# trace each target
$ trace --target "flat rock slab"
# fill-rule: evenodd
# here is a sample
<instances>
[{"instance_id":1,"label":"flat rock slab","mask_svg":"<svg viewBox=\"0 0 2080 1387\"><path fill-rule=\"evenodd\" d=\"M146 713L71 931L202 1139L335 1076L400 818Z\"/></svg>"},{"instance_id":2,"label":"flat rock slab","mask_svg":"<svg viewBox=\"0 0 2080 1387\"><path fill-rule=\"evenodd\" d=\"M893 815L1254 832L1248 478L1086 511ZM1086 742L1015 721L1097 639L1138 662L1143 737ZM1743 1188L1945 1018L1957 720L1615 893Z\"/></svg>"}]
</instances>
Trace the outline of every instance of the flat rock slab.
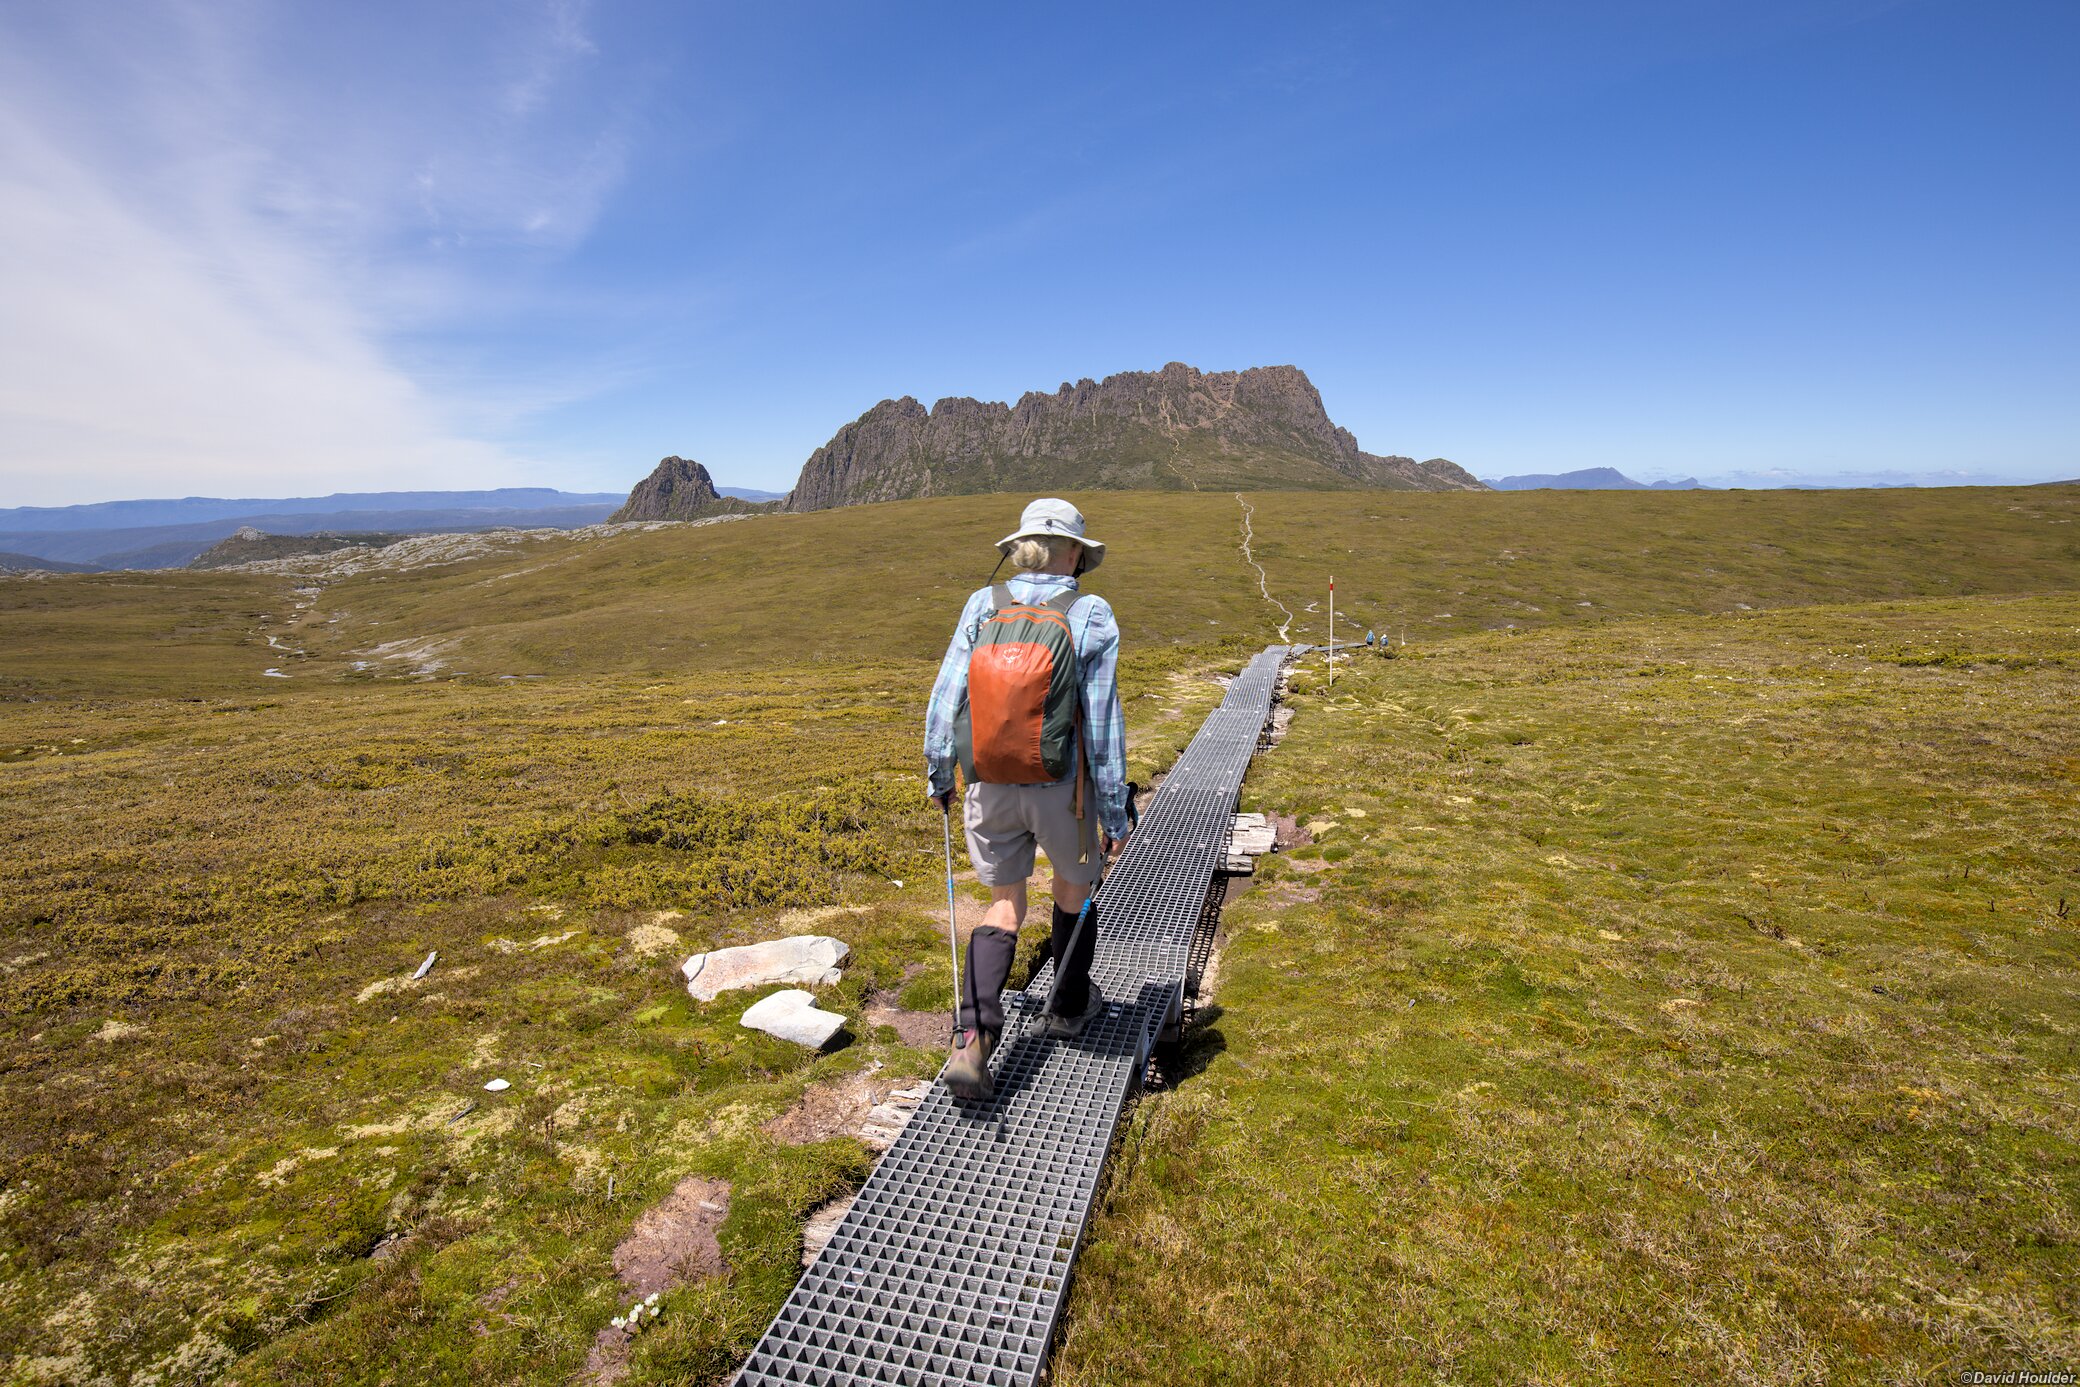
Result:
<instances>
[{"instance_id":1,"label":"flat rock slab","mask_svg":"<svg viewBox=\"0 0 2080 1387\"><path fill-rule=\"evenodd\" d=\"M740 1024L813 1049L821 1049L844 1025L846 1019L843 1015L816 1008L812 993L797 989L789 989L771 994L753 1005L740 1017Z\"/></svg>"},{"instance_id":2,"label":"flat rock slab","mask_svg":"<svg viewBox=\"0 0 2080 1387\"><path fill-rule=\"evenodd\" d=\"M786 983L820 986L838 982L850 948L840 940L825 935L797 935L750 945L722 949L690 956L681 967L689 994L697 1001L708 1002L723 992Z\"/></svg>"}]
</instances>

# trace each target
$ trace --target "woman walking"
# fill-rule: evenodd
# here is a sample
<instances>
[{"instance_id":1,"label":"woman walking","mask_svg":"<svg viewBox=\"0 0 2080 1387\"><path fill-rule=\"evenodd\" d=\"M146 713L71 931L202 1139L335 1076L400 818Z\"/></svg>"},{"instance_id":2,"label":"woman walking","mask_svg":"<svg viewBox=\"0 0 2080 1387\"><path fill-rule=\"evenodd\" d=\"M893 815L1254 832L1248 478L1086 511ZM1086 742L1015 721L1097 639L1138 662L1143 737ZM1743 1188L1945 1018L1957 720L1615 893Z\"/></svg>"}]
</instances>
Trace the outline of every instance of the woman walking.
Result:
<instances>
[{"instance_id":1,"label":"woman walking","mask_svg":"<svg viewBox=\"0 0 2080 1387\"><path fill-rule=\"evenodd\" d=\"M1044 1030L1061 1038L1079 1036L1105 1003L1088 977L1099 929L1094 905L1070 957L1063 956L1104 858L1123 844L1129 831L1123 719L1117 691L1118 629L1105 598L1080 593L1078 578L1103 562L1105 544L1086 536L1084 516L1065 500L1040 498L1026 507L1017 529L997 544L1017 573L970 595L951 639L928 706L925 745L929 794L949 816L956 793L956 766L968 782L961 810L970 858L992 901L966 952L948 1088L965 1100L987 1099L993 1092L988 1062L1004 1026L1000 996L1012 966L1037 851L1045 851L1052 871L1052 940L1058 983Z\"/></svg>"}]
</instances>

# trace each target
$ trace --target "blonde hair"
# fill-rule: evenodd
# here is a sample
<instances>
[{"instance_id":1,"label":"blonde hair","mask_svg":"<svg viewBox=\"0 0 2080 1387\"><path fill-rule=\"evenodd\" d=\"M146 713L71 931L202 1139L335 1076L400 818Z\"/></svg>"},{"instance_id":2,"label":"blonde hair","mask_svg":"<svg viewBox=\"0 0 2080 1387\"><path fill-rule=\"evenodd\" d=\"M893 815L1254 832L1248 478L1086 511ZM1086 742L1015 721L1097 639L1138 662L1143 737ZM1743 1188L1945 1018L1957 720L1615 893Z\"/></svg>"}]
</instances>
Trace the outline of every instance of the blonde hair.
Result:
<instances>
[{"instance_id":1,"label":"blonde hair","mask_svg":"<svg viewBox=\"0 0 2080 1387\"><path fill-rule=\"evenodd\" d=\"M1055 560L1063 551L1064 547L1078 544L1075 540L1064 537L1026 537L1015 541L1009 553L1009 562L1017 570L1030 572L1042 569Z\"/></svg>"}]
</instances>

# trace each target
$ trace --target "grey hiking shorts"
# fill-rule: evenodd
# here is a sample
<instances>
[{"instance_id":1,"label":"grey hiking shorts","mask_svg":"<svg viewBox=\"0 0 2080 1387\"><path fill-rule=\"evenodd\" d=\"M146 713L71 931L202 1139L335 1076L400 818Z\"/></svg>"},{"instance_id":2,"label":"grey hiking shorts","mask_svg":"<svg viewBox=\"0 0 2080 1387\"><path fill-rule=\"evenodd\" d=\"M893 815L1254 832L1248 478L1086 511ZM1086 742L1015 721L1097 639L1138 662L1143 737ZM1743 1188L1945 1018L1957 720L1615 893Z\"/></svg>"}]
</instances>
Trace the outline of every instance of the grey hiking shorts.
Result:
<instances>
[{"instance_id":1,"label":"grey hiking shorts","mask_svg":"<svg viewBox=\"0 0 2080 1387\"><path fill-rule=\"evenodd\" d=\"M1097 879L1101 863L1096 804L1087 784L1082 820L1074 815L1074 781L1066 780L1052 784L1016 785L973 783L965 791L963 821L969 853L980 881L987 886L1014 886L1028 879L1034 871L1037 849L1046 853L1054 872L1066 881L1086 886Z\"/></svg>"}]
</instances>

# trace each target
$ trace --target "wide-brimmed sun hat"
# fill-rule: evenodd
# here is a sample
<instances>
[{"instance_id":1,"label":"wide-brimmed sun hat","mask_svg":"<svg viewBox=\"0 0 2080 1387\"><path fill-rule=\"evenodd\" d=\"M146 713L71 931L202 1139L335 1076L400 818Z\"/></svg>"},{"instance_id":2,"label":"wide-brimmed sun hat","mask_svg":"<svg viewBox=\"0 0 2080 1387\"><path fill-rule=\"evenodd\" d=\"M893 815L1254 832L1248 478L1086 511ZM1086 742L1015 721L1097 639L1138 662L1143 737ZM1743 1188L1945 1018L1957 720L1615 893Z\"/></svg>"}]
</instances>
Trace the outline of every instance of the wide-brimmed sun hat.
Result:
<instances>
[{"instance_id":1,"label":"wide-brimmed sun hat","mask_svg":"<svg viewBox=\"0 0 2080 1387\"><path fill-rule=\"evenodd\" d=\"M1000 552L1008 555L1016 541L1027 538L1068 538L1084 546L1085 554L1082 570L1087 572L1099 566L1105 554L1105 543L1086 537L1084 516L1066 500L1052 498L1035 499L1024 508L1017 530L997 543Z\"/></svg>"}]
</instances>

